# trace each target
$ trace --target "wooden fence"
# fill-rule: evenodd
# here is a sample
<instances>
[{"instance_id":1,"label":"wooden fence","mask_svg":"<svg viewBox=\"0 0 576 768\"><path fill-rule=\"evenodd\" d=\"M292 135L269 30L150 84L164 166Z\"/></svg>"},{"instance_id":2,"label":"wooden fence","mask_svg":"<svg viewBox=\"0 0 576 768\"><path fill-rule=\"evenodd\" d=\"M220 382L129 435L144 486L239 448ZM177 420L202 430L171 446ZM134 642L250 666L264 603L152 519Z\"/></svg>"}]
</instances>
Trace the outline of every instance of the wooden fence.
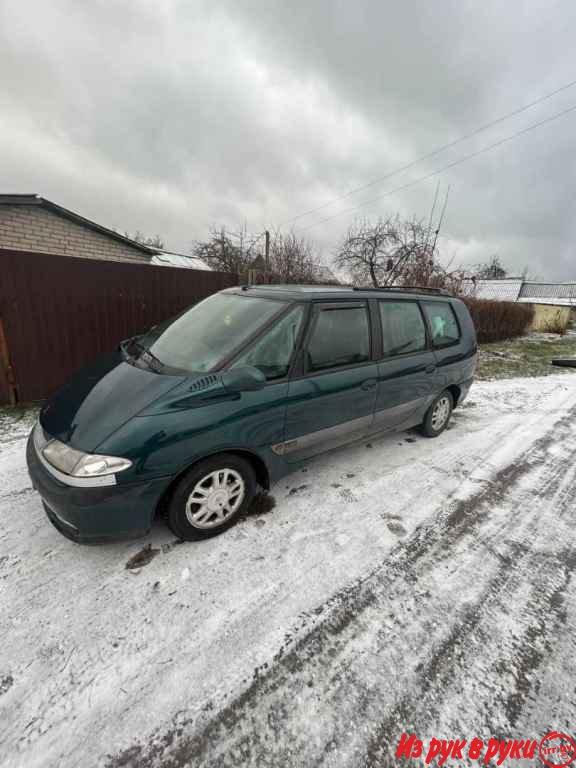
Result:
<instances>
[{"instance_id":1,"label":"wooden fence","mask_svg":"<svg viewBox=\"0 0 576 768\"><path fill-rule=\"evenodd\" d=\"M237 276L229 273L112 262L0 249L0 404L42 400L61 386L70 374L99 355L112 350L121 340L141 332L217 291L238 284Z\"/></svg>"}]
</instances>

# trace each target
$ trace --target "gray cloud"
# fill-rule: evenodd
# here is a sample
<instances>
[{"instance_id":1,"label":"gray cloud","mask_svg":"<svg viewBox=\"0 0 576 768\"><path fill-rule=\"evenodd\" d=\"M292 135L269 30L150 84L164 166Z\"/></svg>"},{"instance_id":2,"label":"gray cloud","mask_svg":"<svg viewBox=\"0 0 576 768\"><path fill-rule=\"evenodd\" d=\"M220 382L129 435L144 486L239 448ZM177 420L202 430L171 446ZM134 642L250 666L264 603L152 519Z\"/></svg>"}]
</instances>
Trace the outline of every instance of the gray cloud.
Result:
<instances>
[{"instance_id":1,"label":"gray cloud","mask_svg":"<svg viewBox=\"0 0 576 768\"><path fill-rule=\"evenodd\" d=\"M0 172L2 191L36 191L111 227L162 234L174 249L184 249L213 222L233 227L245 223L251 231L273 227L373 179L574 78L576 9L572 3L531 0L521 5L467 0L389 2L320 2L253 0L214 3L155 0L78 3L71 0L35 1L3 0L0 11ZM442 248L446 256L462 262L480 261L497 252L512 271L526 266L541 277L576 279L573 251L576 229L571 209L576 179L573 142L576 113L447 172L440 177L451 189ZM576 102L576 87L538 107L392 179L295 222L295 226L317 240L327 257L354 215L349 213L314 227L315 222L413 180ZM435 179L362 207L357 213L372 216L391 211L427 216L434 193Z\"/></svg>"}]
</instances>

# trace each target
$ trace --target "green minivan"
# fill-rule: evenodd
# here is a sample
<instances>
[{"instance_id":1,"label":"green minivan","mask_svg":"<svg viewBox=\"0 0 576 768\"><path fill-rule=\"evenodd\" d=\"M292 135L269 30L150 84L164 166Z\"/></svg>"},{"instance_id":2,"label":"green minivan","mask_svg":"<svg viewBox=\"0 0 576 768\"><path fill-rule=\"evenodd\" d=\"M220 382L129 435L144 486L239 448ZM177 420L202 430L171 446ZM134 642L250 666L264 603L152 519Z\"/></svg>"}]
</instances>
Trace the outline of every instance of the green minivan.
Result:
<instances>
[{"instance_id":1,"label":"green minivan","mask_svg":"<svg viewBox=\"0 0 576 768\"><path fill-rule=\"evenodd\" d=\"M476 366L477 346L473 323L463 301L432 289L365 289L313 286L244 286L221 291L143 335L124 341L114 353L77 374L43 406L26 448L30 479L42 498L47 516L59 531L77 542L145 533L158 513L164 515L172 531L183 540L201 539L224 531L248 509L259 486L267 488L301 461L329 449L375 434L420 425L424 434L434 438L446 428L453 408L460 404L468 393Z\"/></svg>"}]
</instances>

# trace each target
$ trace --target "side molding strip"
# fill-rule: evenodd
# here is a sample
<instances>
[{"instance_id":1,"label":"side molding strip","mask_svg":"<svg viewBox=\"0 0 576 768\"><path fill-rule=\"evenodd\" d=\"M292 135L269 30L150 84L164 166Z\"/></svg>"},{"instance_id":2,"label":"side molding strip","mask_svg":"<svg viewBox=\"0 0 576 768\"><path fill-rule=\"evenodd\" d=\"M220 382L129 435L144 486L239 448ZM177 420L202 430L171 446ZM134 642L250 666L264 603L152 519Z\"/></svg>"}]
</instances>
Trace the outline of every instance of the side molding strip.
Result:
<instances>
[{"instance_id":1,"label":"side molding strip","mask_svg":"<svg viewBox=\"0 0 576 768\"><path fill-rule=\"evenodd\" d=\"M290 454L300 450L306 449L319 443L329 442L335 440L345 439L354 433L369 429L373 422L373 414L355 419L327 428L315 431L287 441L271 446L271 450L276 454L282 456Z\"/></svg>"}]
</instances>

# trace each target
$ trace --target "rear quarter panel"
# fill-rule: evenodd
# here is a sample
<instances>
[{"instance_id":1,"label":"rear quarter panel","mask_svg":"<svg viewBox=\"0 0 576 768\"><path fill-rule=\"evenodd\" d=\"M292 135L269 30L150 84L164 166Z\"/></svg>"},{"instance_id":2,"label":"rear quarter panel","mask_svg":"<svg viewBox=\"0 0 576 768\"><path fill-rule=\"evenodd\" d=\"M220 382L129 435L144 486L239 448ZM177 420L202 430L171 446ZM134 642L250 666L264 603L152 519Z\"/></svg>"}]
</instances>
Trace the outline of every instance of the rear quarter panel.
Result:
<instances>
[{"instance_id":1,"label":"rear quarter panel","mask_svg":"<svg viewBox=\"0 0 576 768\"><path fill-rule=\"evenodd\" d=\"M473 379L477 362L477 345L475 329L468 310L462 301L454 299L450 303L456 315L461 331L461 337L459 343L448 347L434 350L436 360L438 389L440 391L450 386L457 386L462 393L459 402L461 402L467 393Z\"/></svg>"}]
</instances>

